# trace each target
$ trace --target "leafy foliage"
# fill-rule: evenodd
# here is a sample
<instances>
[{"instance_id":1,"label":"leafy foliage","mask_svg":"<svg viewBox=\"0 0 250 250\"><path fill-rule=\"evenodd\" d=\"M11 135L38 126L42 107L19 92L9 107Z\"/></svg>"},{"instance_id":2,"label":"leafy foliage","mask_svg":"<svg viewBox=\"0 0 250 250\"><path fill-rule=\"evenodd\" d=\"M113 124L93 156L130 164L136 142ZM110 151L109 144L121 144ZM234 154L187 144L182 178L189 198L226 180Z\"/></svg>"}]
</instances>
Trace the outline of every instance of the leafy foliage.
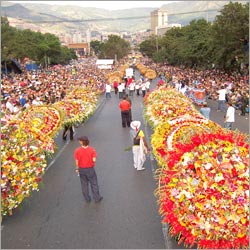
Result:
<instances>
[{"instance_id":1,"label":"leafy foliage","mask_svg":"<svg viewBox=\"0 0 250 250\"><path fill-rule=\"evenodd\" d=\"M249 20L249 3L244 5L240 3L231 3L225 5L220 14L216 18L214 23L210 23L203 19L190 21L189 25L179 28L173 28L167 31L163 37L151 37L139 45L140 51L150 57L157 62L167 62L173 65L182 65L195 68L209 68L214 67L226 70L240 70L240 63L247 64L248 62Z\"/></svg>"},{"instance_id":2,"label":"leafy foliage","mask_svg":"<svg viewBox=\"0 0 250 250\"><path fill-rule=\"evenodd\" d=\"M99 58L114 58L116 57L118 61L130 52L130 45L127 41L116 35L109 35L108 38L108 40L102 44L101 43Z\"/></svg>"},{"instance_id":3,"label":"leafy foliage","mask_svg":"<svg viewBox=\"0 0 250 250\"><path fill-rule=\"evenodd\" d=\"M24 30L20 30L10 26L7 17L1 17L1 41L2 61L7 61L14 58L17 58L22 60L27 57L39 63L45 64L45 56L50 58L50 64L56 64L60 63L63 64L68 62L72 59L76 59L76 56L73 50L63 46L62 47L60 43L59 38L54 35L49 33L43 34L39 32L34 32L28 29Z\"/></svg>"}]
</instances>

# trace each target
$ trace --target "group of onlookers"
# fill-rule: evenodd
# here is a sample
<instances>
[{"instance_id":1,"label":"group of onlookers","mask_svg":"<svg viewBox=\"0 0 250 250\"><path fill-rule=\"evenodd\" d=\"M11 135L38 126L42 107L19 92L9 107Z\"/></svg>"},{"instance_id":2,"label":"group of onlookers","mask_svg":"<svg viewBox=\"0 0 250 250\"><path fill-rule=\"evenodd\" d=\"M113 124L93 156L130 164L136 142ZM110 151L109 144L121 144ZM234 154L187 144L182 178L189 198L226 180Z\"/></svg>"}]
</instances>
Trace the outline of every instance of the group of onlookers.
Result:
<instances>
[{"instance_id":1,"label":"group of onlookers","mask_svg":"<svg viewBox=\"0 0 250 250\"><path fill-rule=\"evenodd\" d=\"M230 74L223 71L217 69L205 70L197 70L188 68L180 67L175 67L167 65L162 65L154 63L150 63L146 59L147 66L157 71L159 76L167 83L172 83L174 87L176 83L180 85L179 90L184 93L190 88L205 89L206 97L210 99L219 101L221 97L220 94L222 88L225 93L225 102L231 102L236 109L241 110L241 114L243 115L247 112L249 112L249 73L250 72L246 71L242 74L235 72Z\"/></svg>"},{"instance_id":2,"label":"group of onlookers","mask_svg":"<svg viewBox=\"0 0 250 250\"><path fill-rule=\"evenodd\" d=\"M33 105L51 104L64 99L64 98L70 90L72 86L91 86L91 88L96 89L102 92L105 90L106 76L111 70L101 70L96 67L94 58L89 58L82 62L76 62L71 65L61 66L61 65L49 67L40 71L25 71L21 74L15 74L11 73L7 75L2 75L1 84L1 112L9 114L16 114L24 109Z\"/></svg>"}]
</instances>

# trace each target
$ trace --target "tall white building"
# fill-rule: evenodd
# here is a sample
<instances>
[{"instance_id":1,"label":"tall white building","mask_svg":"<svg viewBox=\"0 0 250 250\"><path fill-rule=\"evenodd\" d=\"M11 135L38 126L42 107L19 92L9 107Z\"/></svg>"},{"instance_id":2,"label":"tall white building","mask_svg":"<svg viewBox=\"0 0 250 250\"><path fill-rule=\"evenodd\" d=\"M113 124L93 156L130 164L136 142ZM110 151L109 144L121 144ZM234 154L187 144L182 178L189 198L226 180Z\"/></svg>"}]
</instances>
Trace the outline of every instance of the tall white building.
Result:
<instances>
[{"instance_id":1,"label":"tall white building","mask_svg":"<svg viewBox=\"0 0 250 250\"><path fill-rule=\"evenodd\" d=\"M157 35L157 29L160 27L164 27L168 26L168 15L166 10L162 9L159 9L152 12L151 13L151 33L155 35Z\"/></svg>"},{"instance_id":2,"label":"tall white building","mask_svg":"<svg viewBox=\"0 0 250 250\"><path fill-rule=\"evenodd\" d=\"M168 21L168 16L167 11L163 9L159 9L152 12L151 13L151 34L153 35L160 36L164 35L166 31L174 27L181 27L181 24L176 24L178 23L173 24L169 24Z\"/></svg>"}]
</instances>

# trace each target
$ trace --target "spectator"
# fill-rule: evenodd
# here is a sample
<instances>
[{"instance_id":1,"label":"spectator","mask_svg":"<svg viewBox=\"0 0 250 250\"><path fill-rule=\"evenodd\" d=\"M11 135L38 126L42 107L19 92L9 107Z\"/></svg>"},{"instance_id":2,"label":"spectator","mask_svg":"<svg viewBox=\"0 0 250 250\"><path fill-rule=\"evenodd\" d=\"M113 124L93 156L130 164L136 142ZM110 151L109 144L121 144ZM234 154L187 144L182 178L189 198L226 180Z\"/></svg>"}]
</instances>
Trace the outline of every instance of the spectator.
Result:
<instances>
[{"instance_id":1,"label":"spectator","mask_svg":"<svg viewBox=\"0 0 250 250\"><path fill-rule=\"evenodd\" d=\"M219 88L218 92L217 90L218 96L218 107L217 111L221 111L225 112L226 108L225 104L226 102L226 97L227 91L223 85L220 90Z\"/></svg>"},{"instance_id":2,"label":"spectator","mask_svg":"<svg viewBox=\"0 0 250 250\"><path fill-rule=\"evenodd\" d=\"M206 102L205 101L202 105L201 109L200 107L200 112L205 118L210 119L210 114L211 108L209 107L208 106Z\"/></svg>"},{"instance_id":3,"label":"spectator","mask_svg":"<svg viewBox=\"0 0 250 250\"><path fill-rule=\"evenodd\" d=\"M225 124L224 123L224 128L232 130L232 126L235 121L235 108L233 107L231 102L228 102L227 105L227 109L224 122Z\"/></svg>"}]
</instances>

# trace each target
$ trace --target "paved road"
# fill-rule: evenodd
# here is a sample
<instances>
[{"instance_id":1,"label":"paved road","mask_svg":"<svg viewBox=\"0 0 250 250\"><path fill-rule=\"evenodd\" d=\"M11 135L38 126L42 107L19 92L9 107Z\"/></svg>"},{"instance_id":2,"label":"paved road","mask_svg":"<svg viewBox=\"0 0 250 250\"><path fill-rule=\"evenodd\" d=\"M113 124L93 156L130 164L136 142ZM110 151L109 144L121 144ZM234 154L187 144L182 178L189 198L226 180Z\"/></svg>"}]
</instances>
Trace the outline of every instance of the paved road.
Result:
<instances>
[{"instance_id":1,"label":"paved road","mask_svg":"<svg viewBox=\"0 0 250 250\"><path fill-rule=\"evenodd\" d=\"M75 138L80 135L87 135L92 146L96 148L98 155L96 170L99 180L100 192L104 199L100 204L86 204L83 200L81 192L79 179L74 172L74 165L73 152L79 145L77 140L70 142L63 142L60 134L56 140L59 150L55 158L50 160L48 169L39 192L34 192L32 196L24 202L21 208L17 209L11 217L4 218L2 222L1 239L1 245L2 249L85 249L180 249L184 249L183 245L179 247L175 241L167 236L165 231L162 227L156 200L153 194L156 187L156 183L153 177L153 171L156 167L155 162L148 159L145 164L146 171L137 172L132 165L132 153L123 150L130 145L129 128L122 128L119 107L119 98L113 94L110 100L101 98L99 107L93 116L76 130ZM132 101L132 112L133 120L142 120L142 128L146 131L147 141L152 132L143 119L143 102L142 97L133 96ZM220 124L224 115L216 111L216 102L208 101L212 109L211 119ZM244 132L248 132L248 121L243 117L237 116L236 126Z\"/></svg>"}]
</instances>

